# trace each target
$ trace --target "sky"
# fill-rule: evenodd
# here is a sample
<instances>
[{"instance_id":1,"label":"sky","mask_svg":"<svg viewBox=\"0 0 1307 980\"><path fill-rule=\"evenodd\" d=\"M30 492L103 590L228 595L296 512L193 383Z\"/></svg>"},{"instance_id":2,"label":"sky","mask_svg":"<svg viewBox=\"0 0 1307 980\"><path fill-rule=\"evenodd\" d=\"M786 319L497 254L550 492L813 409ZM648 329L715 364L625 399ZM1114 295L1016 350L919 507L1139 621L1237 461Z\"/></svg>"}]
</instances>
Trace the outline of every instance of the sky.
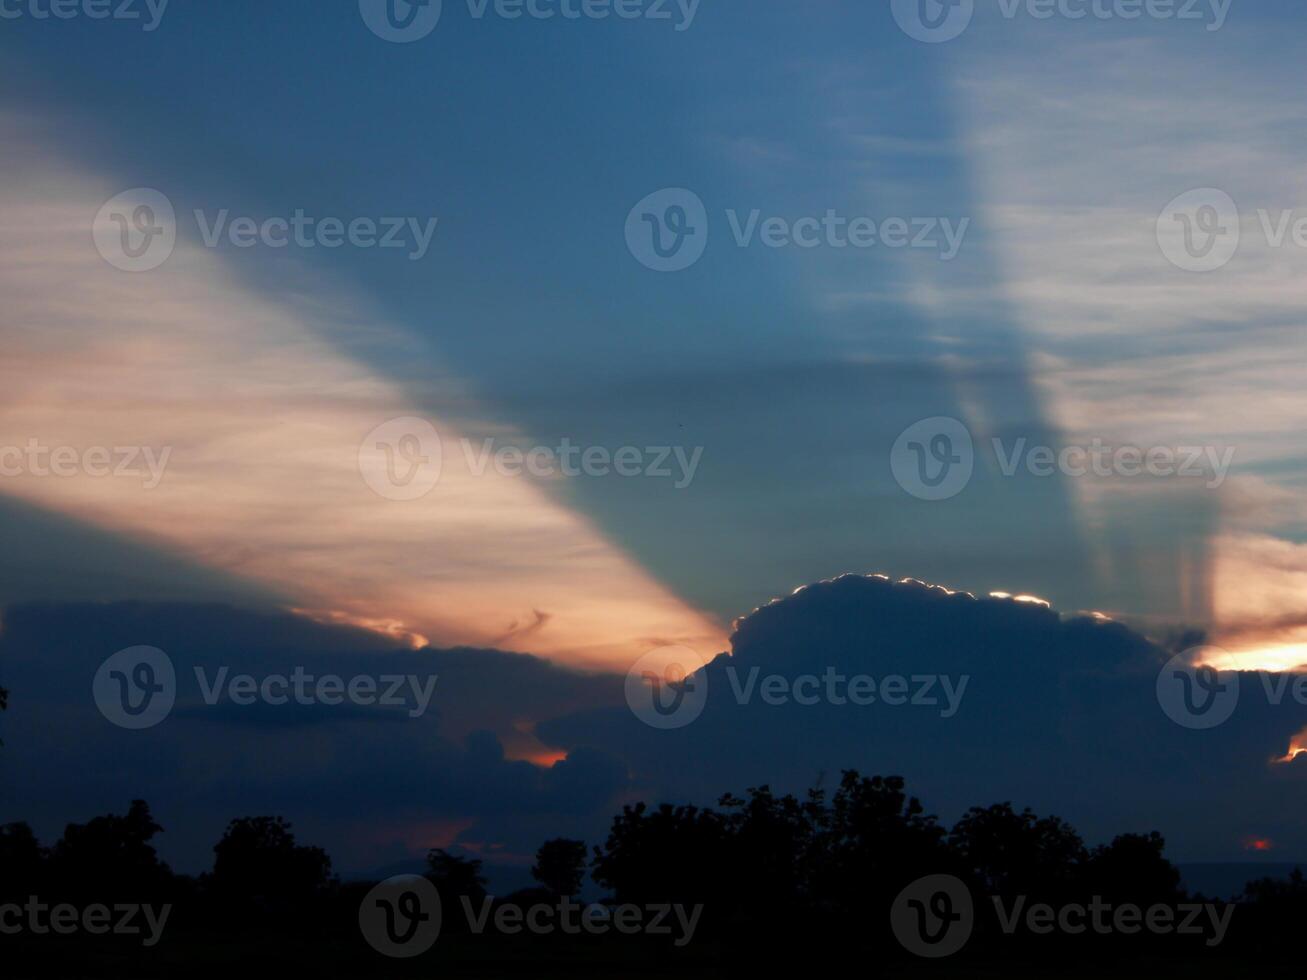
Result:
<instances>
[{"instance_id":1,"label":"sky","mask_svg":"<svg viewBox=\"0 0 1307 980\"><path fill-rule=\"evenodd\" d=\"M899 766L947 810L1009 793L1100 829L1152 820L1196 857L1237 856L1244 832L1300 843L1278 819L1297 792L1278 759L1307 722L1290 707L1199 735L1170 723L1151 692L1159 664L1202 641L1191 661L1270 672L1307 662L1303 326L1307 305L1300 5L1285 0L853 2L438 3L422 7L353 0L93 2L0 1L0 609L0 682L13 693L0 727L0 819L30 819L47 834L152 790L182 867L200 865L218 802L283 809L360 868L409 857L438 840L513 856L563 824L588 833L631 794L712 795L754 778L803 785L840 765ZM779 664L964 671L968 650L1029 705L1086 672L1094 678L1059 722L1032 709L1005 735L992 701L967 723L913 732L799 719L821 738L764 752L767 714L715 714L660 743L622 704L622 678L642 656L672 648L698 659L776 649ZM106 657L141 644L234 673L400 657L406 671L460 676L478 693L407 726L334 717L255 722L190 702L151 734L110 730L87 691ZM907 578L1030 621L1010 645L956 640L957 603L940 607L939 636L896 631L922 588ZM773 600L818 583L881 574L833 620L809 619L801 651ZM1099 788L1169 786L1188 808L1145 794L1133 810L1098 810L1054 775L1078 752ZM1102 764L1139 751L1106 738L1106 713L1135 711L1162 727L1151 768ZM1194 815L1197 788L1234 774L1261 812ZM332 804L344 772L367 785L365 751L386 754L367 807ZM958 739L995 753L994 770L965 769ZM1060 755L1017 774L1051 724ZM205 763L156 772L153 753ZM45 734L43 708L66 718L66 735ZM1064 644L1077 662L1034 670ZM297 751L321 763L288 783ZM782 632L741 649L748 625ZM1208 757L1213 771L1197 779L1185 751ZM1144 682L1143 706L1109 691ZM77 747L101 739L113 766ZM704 751L693 777L672 763Z\"/></svg>"}]
</instances>

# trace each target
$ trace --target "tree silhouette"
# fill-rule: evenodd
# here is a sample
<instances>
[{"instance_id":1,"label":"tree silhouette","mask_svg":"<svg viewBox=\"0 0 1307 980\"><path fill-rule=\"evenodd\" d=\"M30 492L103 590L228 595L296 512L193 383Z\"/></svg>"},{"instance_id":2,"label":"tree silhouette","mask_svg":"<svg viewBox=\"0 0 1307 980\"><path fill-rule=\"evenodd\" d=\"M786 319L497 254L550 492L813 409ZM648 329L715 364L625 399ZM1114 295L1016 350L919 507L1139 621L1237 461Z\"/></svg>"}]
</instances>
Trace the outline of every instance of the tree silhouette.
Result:
<instances>
[{"instance_id":1,"label":"tree silhouette","mask_svg":"<svg viewBox=\"0 0 1307 980\"><path fill-rule=\"evenodd\" d=\"M210 883L215 892L229 899L289 901L303 900L315 896L332 884L332 861L321 848L297 845L290 823L277 815L234 819L214 849L215 861Z\"/></svg>"},{"instance_id":2,"label":"tree silhouette","mask_svg":"<svg viewBox=\"0 0 1307 980\"><path fill-rule=\"evenodd\" d=\"M979 887L989 894L1008 896L1020 894L1050 900L1071 894L1084 872L1089 855L1076 831L1057 817L1040 818L1028 809L1017 814L1009 802L984 808L974 807L959 819L949 835L949 844Z\"/></svg>"},{"instance_id":3,"label":"tree silhouette","mask_svg":"<svg viewBox=\"0 0 1307 980\"><path fill-rule=\"evenodd\" d=\"M49 867L56 891L65 896L93 900L148 900L165 892L171 884L172 872L160 859L150 841L164 829L155 822L146 803L141 800L134 800L125 816L109 815L94 818L86 824L69 824L50 852Z\"/></svg>"},{"instance_id":4,"label":"tree silhouette","mask_svg":"<svg viewBox=\"0 0 1307 980\"><path fill-rule=\"evenodd\" d=\"M1112 907L1174 905L1187 900L1159 833L1125 834L1089 851L1068 823L1004 804L968 810L947 833L897 777L864 777L850 770L830 796L815 788L802 797L776 795L766 785L722 797L717 807L630 805L615 818L606 843L594 849L594 881L611 891L610 901L640 905L701 905L693 955L728 956L736 975L811 967L814 943L854 955L899 950L887 912L905 887L927 876L949 873L965 880L980 919L964 957L999 967L1060 947L1093 957L1109 952L1155 948L1169 956L1212 955L1201 937L1190 943L1167 936L1007 933L998 927L989 895L1054 905L1102 900ZM372 882L337 883L324 850L297 844L290 823L279 817L247 817L231 821L214 850L214 869L198 882L172 875L151 844L161 830L143 801L134 801L126 814L98 817L83 825L73 824L47 853L26 824L0 826L0 905L38 896L44 901L116 904L126 902L178 905L168 940L185 952L190 941L208 953L216 922L233 949L267 951L274 946L292 961L340 968L337 932L352 929ZM1286 881L1266 879L1247 884L1236 926L1223 950L1275 955L1307 910L1307 879L1297 872ZM532 874L544 887L510 895L499 906L530 906L580 891L587 851L582 841L554 838L540 846ZM481 861L434 848L427 855L427 873L449 911L442 924L454 933L467 929L468 918L453 911L465 902L478 907L488 900ZM45 959L60 948L53 940L24 946L24 955L67 976L90 975L77 960ZM500 953L517 961L537 939L527 934L504 940L492 931L478 939L491 961ZM677 974L676 947L650 938L620 946L634 963L666 954L669 974ZM545 953L571 956L576 943L571 936Z\"/></svg>"},{"instance_id":5,"label":"tree silhouette","mask_svg":"<svg viewBox=\"0 0 1307 980\"><path fill-rule=\"evenodd\" d=\"M622 814L615 819L604 847L596 848L593 879L603 887L611 889L617 902L650 903L713 904L715 898L724 898L729 887L721 873L724 864L729 866L729 824L724 816L709 809L665 804L652 810L642 803L624 808Z\"/></svg>"},{"instance_id":6,"label":"tree silhouette","mask_svg":"<svg viewBox=\"0 0 1307 980\"><path fill-rule=\"evenodd\" d=\"M24 898L35 890L43 872L46 855L27 823L14 823L0 827L0 899Z\"/></svg>"},{"instance_id":7,"label":"tree silhouette","mask_svg":"<svg viewBox=\"0 0 1307 980\"><path fill-rule=\"evenodd\" d=\"M546 841L538 850L535 864L531 870L532 876L554 895L560 897L572 897L580 892L585 873L587 851L585 842L559 838Z\"/></svg>"},{"instance_id":8,"label":"tree silhouette","mask_svg":"<svg viewBox=\"0 0 1307 980\"><path fill-rule=\"evenodd\" d=\"M482 860L460 857L442 849L433 849L428 852L427 861L428 869L425 876L435 885L442 902L448 907L455 907L462 899L475 905L481 903L486 897L486 881L482 873ZM462 921L462 916L454 916L453 921Z\"/></svg>"},{"instance_id":9,"label":"tree silhouette","mask_svg":"<svg viewBox=\"0 0 1307 980\"><path fill-rule=\"evenodd\" d=\"M1175 902L1181 899L1180 873L1163 855L1166 841L1160 834L1153 832L1146 835L1128 834L1116 837L1109 845L1099 846L1090 855L1087 871L1087 890L1110 901L1149 904Z\"/></svg>"}]
</instances>

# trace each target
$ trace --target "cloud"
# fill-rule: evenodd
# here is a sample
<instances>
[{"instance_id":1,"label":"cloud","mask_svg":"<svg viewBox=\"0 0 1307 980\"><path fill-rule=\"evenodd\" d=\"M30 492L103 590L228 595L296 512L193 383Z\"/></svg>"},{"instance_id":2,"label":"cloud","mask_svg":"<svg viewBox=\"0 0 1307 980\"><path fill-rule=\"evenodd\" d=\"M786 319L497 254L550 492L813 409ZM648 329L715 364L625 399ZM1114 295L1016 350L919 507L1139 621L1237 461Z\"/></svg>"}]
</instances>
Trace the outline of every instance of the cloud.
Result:
<instances>
[{"instance_id":1,"label":"cloud","mask_svg":"<svg viewBox=\"0 0 1307 980\"><path fill-rule=\"evenodd\" d=\"M548 830L598 832L626 788L626 765L603 750L580 749L549 768L520 760L540 747L522 722L620 699L620 678L574 672L532 656L489 650L415 650L366 630L318 623L287 614L213 605L129 602L85 604L32 603L7 610L0 639L0 674L13 695L4 723L5 796L0 821L29 819L46 839L57 835L65 822L118 808L129 798L147 798L168 828L167 854L186 870L207 868L208 851L228 819L248 814L284 813L311 839L327 845L342 867L356 869L424 854L425 848L457 842L519 856L530 854ZM106 721L92 696L92 681L101 663L116 650L144 644L166 651L177 673L177 703L163 723L145 731L127 731ZM405 684L405 705L235 703L228 685L240 675L292 677L298 668L311 677L412 677L435 686L428 712L415 716L409 710L419 702ZM216 704L205 703L205 687L222 690Z\"/></svg>"},{"instance_id":2,"label":"cloud","mask_svg":"<svg viewBox=\"0 0 1307 980\"><path fill-rule=\"evenodd\" d=\"M1304 759L1278 763L1307 724L1307 708L1287 692L1277 705L1268 696L1285 679L1245 673L1235 714L1210 732L1181 728L1164 713L1155 695L1158 672L1172 654L1125 626L1093 616L1066 616L1044 606L870 576L847 576L807 587L755 611L738 622L731 655L720 655L705 668L708 697L701 717L683 729L655 730L636 718L625 701L622 676L578 672L528 655L473 649L412 649L369 631L227 606L170 603L30 604L8 610L0 638L0 676L13 695L3 725L6 794L0 820L28 819L49 839L67 822L114 809L130 797L148 798L166 827L165 856L184 869L201 869L226 820L245 814L281 813L350 870L419 858L427 847L459 845L520 872L540 841L564 834L598 843L621 804L635 800L711 803L722 793L765 783L790 792L833 783L843 768L904 776L930 809L950 821L971 805L1007 800L1065 817L1094 840L1125 831L1161 830L1182 860L1235 860L1249 835L1274 839L1281 854L1307 851L1298 815L1307 801ZM290 674L298 665L313 674L437 677L430 711L415 718L401 709L336 705L205 705L197 676ZM168 651L179 675L178 705L163 724L129 732L106 721L91 695L92 678L108 654L144 642ZM773 705L762 696L772 680L832 677L906 680L906 704L832 699ZM911 703L929 674L931 704ZM550 765L526 762L553 749Z\"/></svg>"},{"instance_id":3,"label":"cloud","mask_svg":"<svg viewBox=\"0 0 1307 980\"><path fill-rule=\"evenodd\" d=\"M216 253L184 232L168 261L155 271L133 274L110 267L91 246L92 218L119 189L50 155L21 118L0 114L7 179L0 200L7 217L0 235L0 290L7 308L0 330L6 353L0 368L0 447L137 447L168 458L160 482L148 489L142 480L91 475L43 476L23 468L0 479L1 494L256 587L313 616L446 645L500 645L591 665L628 663L645 651L649 635L724 647L725 630L656 581L588 520L528 479L476 471L458 447L463 436L491 432L508 445L521 435L483 421L458 378L446 377L433 421L446 449L439 483L422 500L387 501L368 488L360 474L360 447L368 433L392 418L431 415L430 399L420 400L332 341L343 331L358 345L399 342L371 313L368 304L288 261L276 300L248 288Z\"/></svg>"},{"instance_id":4,"label":"cloud","mask_svg":"<svg viewBox=\"0 0 1307 980\"><path fill-rule=\"evenodd\" d=\"M1173 723L1158 704L1156 686L1159 671L1172 654L1122 624L1087 615L1065 616L1036 603L988 598L880 577L847 576L808 587L760 609L738 622L731 657L719 657L703 670L708 692L703 714L688 727L660 732L645 725L624 708L595 708L538 726L542 739L567 750L599 745L629 761L636 788L647 795L706 800L714 792L763 783L798 792L822 779L828 787L843 768L903 775L929 808L952 820L967 806L1005 800L1059 814L1096 839L1129 830L1161 830L1174 843L1175 853L1192 861L1234 856L1247 833L1267 833L1289 850L1307 850L1307 837L1291 816L1307 799L1295 767L1276 764L1307 719L1307 708L1288 698L1270 705L1260 675L1243 675L1239 708L1228 722L1213 731L1192 731ZM758 692L770 674L792 683L801 676L833 673L842 677L903 675L913 698L919 676L938 675L934 705L844 704L768 704ZM968 679L957 714L944 716L943 678ZM756 669L757 686L744 704L737 695Z\"/></svg>"}]
</instances>

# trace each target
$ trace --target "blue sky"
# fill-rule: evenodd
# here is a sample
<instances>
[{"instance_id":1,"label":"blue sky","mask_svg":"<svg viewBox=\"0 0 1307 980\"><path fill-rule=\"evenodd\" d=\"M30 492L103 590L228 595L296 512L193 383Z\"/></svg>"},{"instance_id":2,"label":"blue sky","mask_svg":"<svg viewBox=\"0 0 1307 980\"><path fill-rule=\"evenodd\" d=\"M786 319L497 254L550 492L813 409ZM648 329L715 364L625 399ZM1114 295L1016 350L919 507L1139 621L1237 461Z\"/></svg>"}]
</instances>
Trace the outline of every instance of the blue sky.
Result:
<instances>
[{"instance_id":1,"label":"blue sky","mask_svg":"<svg viewBox=\"0 0 1307 980\"><path fill-rule=\"evenodd\" d=\"M0 22L0 117L6 178L0 328L12 357L0 399L0 443L171 447L167 474L155 490L82 475L53 480L25 472L0 481L0 603L118 600L227 602L444 646L499 648L619 672L651 644L686 641L707 657L726 648L733 620L796 588L850 572L910 577L974 593L1031 593L1066 611L1097 610L1158 639L1197 628L1247 666L1294 667L1307 649L1303 366L1306 252L1291 229L1306 213L1299 4L1274 0L1157 4L1135 19L1130 1L1052 5L977 0L965 31L941 44L918 41L896 21L912 4L708 0L663 19L505 17L448 0L431 34L407 44L378 38L352 0L169 2L152 31L139 20L36 17L44 5L10 1ZM693 478L475 476L462 446L701 449ZM438 222L420 260L396 249L206 245L203 227L220 214L263 222L295 215ZM418 417L440 430L446 477L413 507L370 495L357 476L359 440L391 419ZM125 274L95 253L92 230L104 202L141 187L163 194L176 210L177 251L155 271ZM956 256L934 247L738 244L732 231L755 211L760 222L836 216L960 231ZM707 250L682 272L651 271L628 247L624 229L637 201L669 187L689 191L705 206ZM925 500L896 478L896 440L915 423L955 418L972 438L973 476L948 499ZM1017 447L1084 448L1202 449L1203 476L1005 472L1003 459ZM1220 190L1238 207L1239 252L1210 272L1185 271L1170 260L1173 200L1196 188Z\"/></svg>"}]
</instances>

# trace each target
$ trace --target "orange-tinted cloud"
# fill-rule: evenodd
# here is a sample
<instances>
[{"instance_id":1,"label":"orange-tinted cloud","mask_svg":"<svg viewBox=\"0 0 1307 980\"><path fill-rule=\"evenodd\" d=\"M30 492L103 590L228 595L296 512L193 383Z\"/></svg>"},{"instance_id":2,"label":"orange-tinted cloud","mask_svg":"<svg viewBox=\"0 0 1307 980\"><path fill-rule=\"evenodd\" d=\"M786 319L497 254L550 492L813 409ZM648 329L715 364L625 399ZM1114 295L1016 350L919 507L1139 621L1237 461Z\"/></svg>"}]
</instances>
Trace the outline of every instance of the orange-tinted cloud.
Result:
<instances>
[{"instance_id":1,"label":"orange-tinted cloud","mask_svg":"<svg viewBox=\"0 0 1307 980\"><path fill-rule=\"evenodd\" d=\"M258 583L304 613L439 644L498 645L575 663L623 670L659 638L688 644L711 655L728 644L722 627L669 592L580 515L525 478L475 471L457 447L465 432L487 433L452 377L444 394L451 413L432 420L446 447L440 483L422 500L390 501L369 490L360 473L359 446L373 428L397 416L429 416L428 404L324 340L323 323L347 323L354 335L384 333L362 303L313 280L312 299L292 287L276 299L254 292L233 275L219 254L183 236L162 268L133 274L110 267L93 248L90 223L103 203L122 189L75 170L23 141L24 127L0 116L8 177L0 195L6 217L0 236L0 293L6 300L0 327L0 446L142 447L168 457L161 481L93 475L40 476L26 470L0 479L1 492Z\"/></svg>"}]
</instances>

